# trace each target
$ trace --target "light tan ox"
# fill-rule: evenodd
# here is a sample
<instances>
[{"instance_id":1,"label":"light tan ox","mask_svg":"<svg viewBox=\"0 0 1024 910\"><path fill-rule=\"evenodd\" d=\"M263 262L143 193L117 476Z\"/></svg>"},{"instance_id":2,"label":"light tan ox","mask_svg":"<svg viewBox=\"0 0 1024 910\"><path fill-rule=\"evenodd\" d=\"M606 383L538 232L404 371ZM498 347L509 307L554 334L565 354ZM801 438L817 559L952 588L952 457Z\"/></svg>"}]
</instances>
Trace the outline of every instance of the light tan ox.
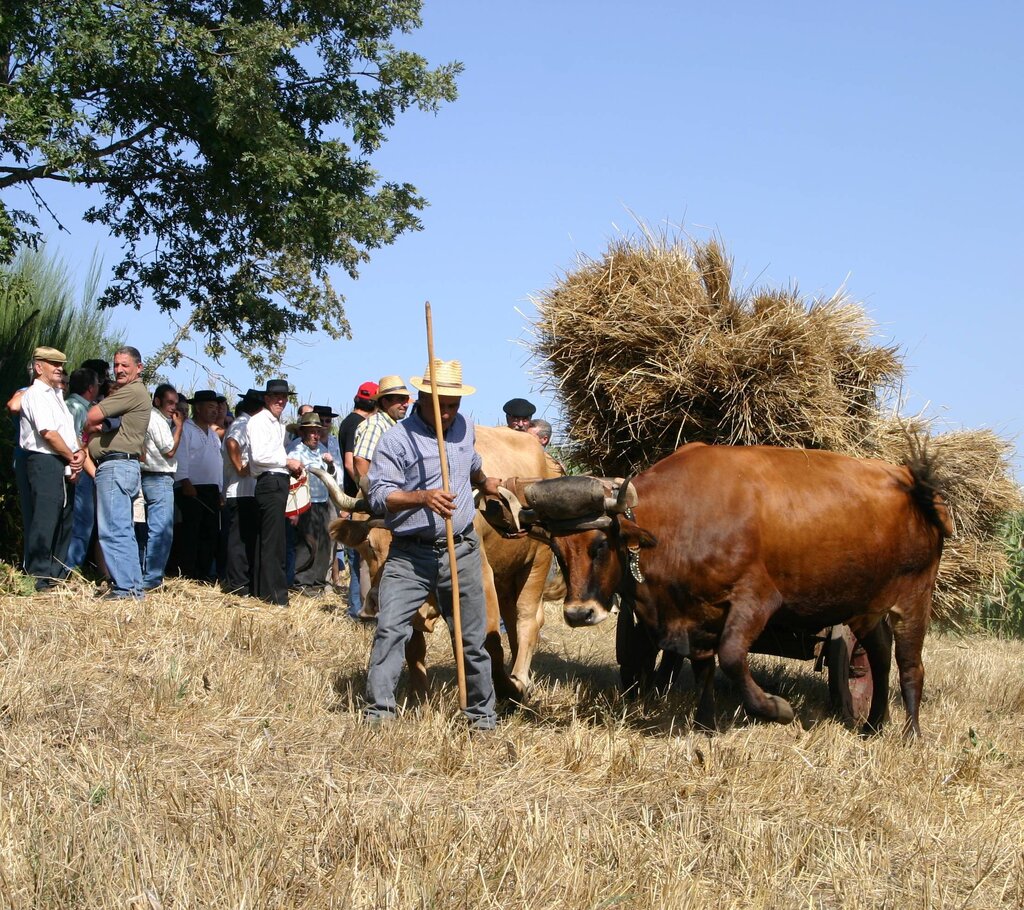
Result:
<instances>
[{"instance_id":1,"label":"light tan ox","mask_svg":"<svg viewBox=\"0 0 1024 910\"><path fill-rule=\"evenodd\" d=\"M521 700L531 687L531 665L543 622L543 597L552 559L550 547L528 537L510 539L498 534L478 511L473 524L482 542L483 581L487 612L486 648L491 657L495 690L498 697ZM476 444L486 475L502 478L553 477L559 473L534 436L502 427L476 426ZM377 587L391 543L391 533L380 527L370 527L369 519L338 519L330 524L331 537L343 545L358 548L370 572L372 586L364 605L364 611L375 614ZM431 632L440 613L433 598L423 605L414 620L414 631L406 647L411 696L421 699L426 693L426 632ZM511 674L506 670L498 620L503 620L508 635L512 662ZM334 484L330 494L339 508L352 509L352 503L338 498L343 495Z\"/></svg>"}]
</instances>

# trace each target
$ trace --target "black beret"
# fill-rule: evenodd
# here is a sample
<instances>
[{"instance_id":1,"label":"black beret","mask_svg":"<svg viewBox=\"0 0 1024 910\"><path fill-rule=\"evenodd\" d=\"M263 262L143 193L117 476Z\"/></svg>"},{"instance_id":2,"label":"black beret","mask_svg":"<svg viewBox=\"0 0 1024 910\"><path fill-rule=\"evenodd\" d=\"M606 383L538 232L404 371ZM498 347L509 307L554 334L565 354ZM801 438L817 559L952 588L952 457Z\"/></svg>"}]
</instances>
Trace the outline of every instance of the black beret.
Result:
<instances>
[{"instance_id":1,"label":"black beret","mask_svg":"<svg viewBox=\"0 0 1024 910\"><path fill-rule=\"evenodd\" d=\"M536 406L526 399L520 398L514 398L503 404L503 411L509 416L523 418L531 418L536 411Z\"/></svg>"}]
</instances>

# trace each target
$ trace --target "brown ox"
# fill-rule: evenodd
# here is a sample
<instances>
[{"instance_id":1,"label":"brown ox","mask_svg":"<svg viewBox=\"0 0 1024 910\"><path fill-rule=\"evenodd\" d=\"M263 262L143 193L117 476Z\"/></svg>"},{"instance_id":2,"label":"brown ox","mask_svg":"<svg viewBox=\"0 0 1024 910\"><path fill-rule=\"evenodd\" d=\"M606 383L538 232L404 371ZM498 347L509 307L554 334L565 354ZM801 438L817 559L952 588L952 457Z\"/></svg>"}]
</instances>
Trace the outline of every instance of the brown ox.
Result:
<instances>
[{"instance_id":1,"label":"brown ox","mask_svg":"<svg viewBox=\"0 0 1024 910\"><path fill-rule=\"evenodd\" d=\"M918 712L923 684L922 648L944 536L951 534L950 517L924 457L908 468L813 450L690 444L635 477L636 506L632 520L624 515L625 499L580 531L538 516L553 533L549 540L568 583L563 615L570 626L594 625L606 619L615 592L632 605L660 648L691 656L699 698L696 723L714 729L713 656L741 691L744 706L752 716L788 723L795 716L789 702L763 691L752 678L747 663L748 650L770 622L776 628L813 631L839 623L848 624L867 652L875 684L866 730L877 731L887 718L890 650L883 617L889 615L909 733L919 734ZM533 504L533 490L526 488L523 495Z\"/></svg>"},{"instance_id":2,"label":"brown ox","mask_svg":"<svg viewBox=\"0 0 1024 910\"><path fill-rule=\"evenodd\" d=\"M546 545L528 537L506 538L497 533L478 512L473 524L482 541L482 561L487 611L487 633L485 643L491 658L496 695L519 701L531 686L531 665L543 622L542 596L551 561L551 553ZM476 426L476 447L483 461L483 469L489 476L542 478L555 476L537 439L530 434L503 428ZM376 589L391 542L391 533L381 528L370 528L367 521L338 519L331 523L331 537L347 546L358 546L367 564L372 580L372 589L367 595L371 611L375 613ZM422 607L414 623L414 630L405 650L410 674L410 689L413 697L422 697L426 690L426 642L424 632L430 632L438 615L436 605L432 600ZM512 664L511 674L506 669L500 634L501 619L508 635Z\"/></svg>"}]
</instances>

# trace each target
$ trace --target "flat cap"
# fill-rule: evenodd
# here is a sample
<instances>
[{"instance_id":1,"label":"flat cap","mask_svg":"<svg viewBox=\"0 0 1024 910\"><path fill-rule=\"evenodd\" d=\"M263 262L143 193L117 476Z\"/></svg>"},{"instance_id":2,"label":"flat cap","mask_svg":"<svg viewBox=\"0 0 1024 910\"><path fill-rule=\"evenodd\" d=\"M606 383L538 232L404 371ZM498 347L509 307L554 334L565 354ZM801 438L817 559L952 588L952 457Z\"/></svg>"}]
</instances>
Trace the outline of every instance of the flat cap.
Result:
<instances>
[{"instance_id":1,"label":"flat cap","mask_svg":"<svg viewBox=\"0 0 1024 910\"><path fill-rule=\"evenodd\" d=\"M36 347L33 353L33 360L41 360L53 363L65 363L67 359L64 353L55 348L44 346Z\"/></svg>"}]
</instances>

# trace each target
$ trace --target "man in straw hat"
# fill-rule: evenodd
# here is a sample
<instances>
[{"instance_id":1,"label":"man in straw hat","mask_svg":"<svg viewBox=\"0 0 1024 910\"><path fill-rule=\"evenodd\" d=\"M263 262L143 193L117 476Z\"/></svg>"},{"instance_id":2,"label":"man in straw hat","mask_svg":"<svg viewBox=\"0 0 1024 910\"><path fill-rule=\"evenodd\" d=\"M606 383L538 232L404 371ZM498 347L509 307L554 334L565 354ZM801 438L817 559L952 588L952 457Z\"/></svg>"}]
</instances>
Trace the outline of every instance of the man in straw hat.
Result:
<instances>
[{"instance_id":1,"label":"man in straw hat","mask_svg":"<svg viewBox=\"0 0 1024 910\"><path fill-rule=\"evenodd\" d=\"M399 375L389 375L381 378L375 398L378 409L357 427L353 455L353 462L357 478L361 479L367 475L374 452L384 433L405 417L408 410L411 394Z\"/></svg>"},{"instance_id":2,"label":"man in straw hat","mask_svg":"<svg viewBox=\"0 0 1024 910\"><path fill-rule=\"evenodd\" d=\"M32 358L33 382L21 397L20 446L25 453L28 502L25 531L25 571L34 577L37 592L46 590L68 575L67 556L71 533L74 493L72 482L83 469L86 454L75 431L74 420L61 394L61 384L66 356L52 347L37 347Z\"/></svg>"},{"instance_id":3,"label":"man in straw hat","mask_svg":"<svg viewBox=\"0 0 1024 910\"><path fill-rule=\"evenodd\" d=\"M295 566L294 589L307 596L322 596L330 566L331 544L328 528L331 518L329 493L326 486L317 476L310 474L308 480L311 507L295 519ZM304 468L315 467L334 475L336 470L334 459L320 439L323 425L319 414L314 411L305 414L295 423L288 426L288 431L296 434L297 438L287 448L290 457L300 462Z\"/></svg>"},{"instance_id":4,"label":"man in straw hat","mask_svg":"<svg viewBox=\"0 0 1024 910\"><path fill-rule=\"evenodd\" d=\"M370 659L365 714L368 723L379 724L394 717L396 711L395 688L402 668L405 645L411 635L413 616L432 591L447 622L452 623L452 582L444 520L451 519L455 539L467 692L466 716L472 730L485 731L495 728L495 701L489 657L485 649L486 613L482 581L480 542L473 528L474 507L472 485L481 486L487 493L496 494L499 481L484 476L481 459L475 448L475 428L458 413L462 397L476 390L462 383L461 362L435 360L434 370L441 416L441 427L449 466L450 492L443 491L430 373L409 380L419 393L415 410L406 420L385 432L377 447L369 473L369 501L375 513L383 513L394 538L381 580L377 627Z\"/></svg>"}]
</instances>

